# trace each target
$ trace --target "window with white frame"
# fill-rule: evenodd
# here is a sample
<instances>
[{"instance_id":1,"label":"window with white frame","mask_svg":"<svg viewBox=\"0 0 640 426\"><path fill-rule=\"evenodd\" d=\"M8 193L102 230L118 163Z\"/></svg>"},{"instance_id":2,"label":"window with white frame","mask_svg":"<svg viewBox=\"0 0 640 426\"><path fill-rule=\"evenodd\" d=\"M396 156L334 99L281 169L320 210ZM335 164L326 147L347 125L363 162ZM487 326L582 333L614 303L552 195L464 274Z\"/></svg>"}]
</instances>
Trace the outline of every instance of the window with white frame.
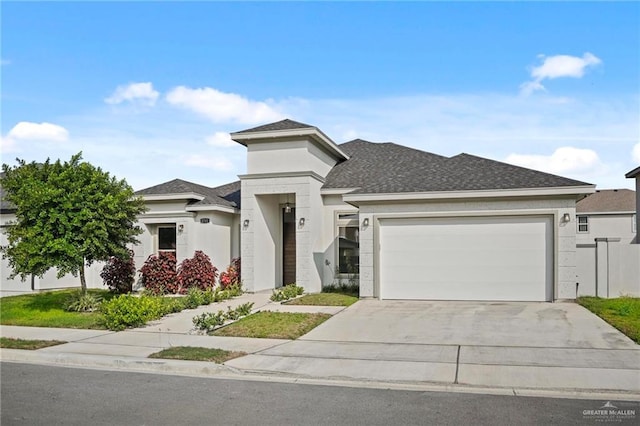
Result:
<instances>
[{"instance_id":1,"label":"window with white frame","mask_svg":"<svg viewBox=\"0 0 640 426\"><path fill-rule=\"evenodd\" d=\"M338 257L337 261L338 269L338 273L343 274L359 274L359 216L357 212L351 213L338 213L337 217L338 247Z\"/></svg>"},{"instance_id":2,"label":"window with white frame","mask_svg":"<svg viewBox=\"0 0 640 426\"><path fill-rule=\"evenodd\" d=\"M582 233L588 233L589 231L589 217L587 216L577 216L577 232Z\"/></svg>"},{"instance_id":3,"label":"window with white frame","mask_svg":"<svg viewBox=\"0 0 640 426\"><path fill-rule=\"evenodd\" d=\"M170 253L176 256L176 244L177 240L176 233L176 224L164 224L162 225L158 225L157 233L158 253Z\"/></svg>"}]
</instances>

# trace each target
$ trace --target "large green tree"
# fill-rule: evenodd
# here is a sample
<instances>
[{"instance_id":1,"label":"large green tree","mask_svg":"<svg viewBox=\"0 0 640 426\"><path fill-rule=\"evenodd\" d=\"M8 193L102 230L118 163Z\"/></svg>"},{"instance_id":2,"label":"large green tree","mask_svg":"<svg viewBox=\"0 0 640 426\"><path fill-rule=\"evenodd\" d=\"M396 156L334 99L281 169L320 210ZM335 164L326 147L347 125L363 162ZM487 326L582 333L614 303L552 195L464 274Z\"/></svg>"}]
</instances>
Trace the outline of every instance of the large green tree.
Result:
<instances>
[{"instance_id":1,"label":"large green tree","mask_svg":"<svg viewBox=\"0 0 640 426\"><path fill-rule=\"evenodd\" d=\"M143 230L136 225L136 217L146 210L143 201L124 180L118 180L107 172L82 160L82 156L79 152L67 162L62 161L38 163L17 159L18 166L11 167L3 163L3 175L0 180L4 198L15 206L16 219L5 228L8 244L0 249L14 271L11 277L20 276L23 280L29 275L41 276L51 268L56 268L60 277L69 273L80 277L82 291L86 292L85 268L96 261L106 261L111 256L128 257L127 244L138 243L136 238Z\"/></svg>"}]
</instances>

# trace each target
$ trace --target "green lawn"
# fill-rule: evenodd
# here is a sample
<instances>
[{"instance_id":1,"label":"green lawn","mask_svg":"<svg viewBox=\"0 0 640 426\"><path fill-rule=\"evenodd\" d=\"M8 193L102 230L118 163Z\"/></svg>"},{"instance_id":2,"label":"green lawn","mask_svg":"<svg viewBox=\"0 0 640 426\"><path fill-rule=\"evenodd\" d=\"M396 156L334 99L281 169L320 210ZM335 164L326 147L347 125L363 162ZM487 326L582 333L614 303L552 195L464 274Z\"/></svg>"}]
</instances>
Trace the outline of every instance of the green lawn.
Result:
<instances>
[{"instance_id":1,"label":"green lawn","mask_svg":"<svg viewBox=\"0 0 640 426\"><path fill-rule=\"evenodd\" d=\"M47 347L63 344L68 342L63 341L49 340L29 340L19 339L0 337L0 348L17 349L31 350L35 350Z\"/></svg>"},{"instance_id":2,"label":"green lawn","mask_svg":"<svg viewBox=\"0 0 640 426\"><path fill-rule=\"evenodd\" d=\"M70 328L91 329L105 329L101 322L101 315L97 312L86 313L70 312L65 311L63 307L66 301L77 289L57 291L0 298L0 324L5 325ZM99 295L105 300L113 296L108 290L88 290L92 293Z\"/></svg>"},{"instance_id":3,"label":"green lawn","mask_svg":"<svg viewBox=\"0 0 640 426\"><path fill-rule=\"evenodd\" d=\"M150 355L149 358L174 359L212 362L220 364L232 359L246 355L244 352L230 351L214 348L192 347L180 346L178 347L172 347Z\"/></svg>"},{"instance_id":4,"label":"green lawn","mask_svg":"<svg viewBox=\"0 0 640 426\"><path fill-rule=\"evenodd\" d=\"M640 298L624 297L610 299L606 299L594 297L579 297L577 302L594 313L619 330L640 345Z\"/></svg>"},{"instance_id":5,"label":"green lawn","mask_svg":"<svg viewBox=\"0 0 640 426\"><path fill-rule=\"evenodd\" d=\"M297 305L331 306L349 306L358 301L357 297L350 295L335 293L318 293L316 294L309 294L287 302L284 304Z\"/></svg>"},{"instance_id":6,"label":"green lawn","mask_svg":"<svg viewBox=\"0 0 640 426\"><path fill-rule=\"evenodd\" d=\"M234 323L216 330L212 334L218 336L243 337L285 339L295 339L307 333L332 316L332 315L316 313L287 313L264 311L243 318Z\"/></svg>"}]
</instances>

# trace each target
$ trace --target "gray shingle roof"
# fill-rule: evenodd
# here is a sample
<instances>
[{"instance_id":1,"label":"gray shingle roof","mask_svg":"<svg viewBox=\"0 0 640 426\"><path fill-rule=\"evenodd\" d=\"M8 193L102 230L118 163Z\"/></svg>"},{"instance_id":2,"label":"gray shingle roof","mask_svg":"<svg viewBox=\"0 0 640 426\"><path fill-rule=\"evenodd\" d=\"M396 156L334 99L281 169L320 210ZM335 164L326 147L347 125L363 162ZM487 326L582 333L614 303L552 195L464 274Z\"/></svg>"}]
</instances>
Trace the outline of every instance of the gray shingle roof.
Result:
<instances>
[{"instance_id":1,"label":"gray shingle roof","mask_svg":"<svg viewBox=\"0 0 640 426\"><path fill-rule=\"evenodd\" d=\"M248 133L268 131L290 130L297 129L308 128L312 128L316 127L307 124L298 122L289 119L285 119L280 121L248 129L235 132L239 134Z\"/></svg>"},{"instance_id":2,"label":"gray shingle roof","mask_svg":"<svg viewBox=\"0 0 640 426\"><path fill-rule=\"evenodd\" d=\"M194 206L216 205L220 206L229 207L240 208L240 181L214 188L209 187L178 179L174 180L137 191L135 195L158 195L195 193L204 197L204 199L192 201L189 205Z\"/></svg>"},{"instance_id":3,"label":"gray shingle roof","mask_svg":"<svg viewBox=\"0 0 640 426\"><path fill-rule=\"evenodd\" d=\"M350 156L349 160L340 163L329 172L323 188L360 188L354 193L389 193L482 190L534 188L590 185L579 181L466 154L462 154L449 158L391 143L374 143L361 140L355 140L338 146Z\"/></svg>"},{"instance_id":4,"label":"gray shingle roof","mask_svg":"<svg viewBox=\"0 0 640 426\"><path fill-rule=\"evenodd\" d=\"M636 192L628 189L611 189L609 190L595 190L597 191L576 203L576 210L578 213L601 212L634 212L636 208Z\"/></svg>"}]
</instances>

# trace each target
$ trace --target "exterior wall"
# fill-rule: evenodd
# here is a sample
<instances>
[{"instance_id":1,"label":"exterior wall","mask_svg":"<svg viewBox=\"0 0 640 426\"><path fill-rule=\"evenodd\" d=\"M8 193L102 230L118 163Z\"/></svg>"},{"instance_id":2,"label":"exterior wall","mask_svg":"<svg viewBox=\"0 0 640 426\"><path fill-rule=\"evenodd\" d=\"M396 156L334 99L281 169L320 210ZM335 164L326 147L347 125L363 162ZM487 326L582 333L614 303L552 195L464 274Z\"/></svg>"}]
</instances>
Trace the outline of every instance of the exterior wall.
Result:
<instances>
[{"instance_id":1,"label":"exterior wall","mask_svg":"<svg viewBox=\"0 0 640 426\"><path fill-rule=\"evenodd\" d=\"M319 245L314 252L314 256L319 260L318 264L321 266L322 274L322 286L324 287L339 283L346 280L346 277L336 273L338 265L338 246L337 223L337 217L338 213L358 213L358 208L344 202L341 195L325 195L322 197L323 205L322 212L323 212L321 237L318 241Z\"/></svg>"},{"instance_id":2,"label":"exterior wall","mask_svg":"<svg viewBox=\"0 0 640 426\"><path fill-rule=\"evenodd\" d=\"M504 215L552 215L554 226L554 299L572 299L576 297L576 243L575 220L575 198L551 198L547 199L503 199L452 201L439 200L409 203L364 204L360 205L360 297L379 297L378 272L376 262L379 252L378 243L379 219L399 217L430 217ZM560 220L565 213L570 214L571 222L565 223ZM369 226L364 226L364 220L368 218Z\"/></svg>"},{"instance_id":3,"label":"exterior wall","mask_svg":"<svg viewBox=\"0 0 640 426\"><path fill-rule=\"evenodd\" d=\"M640 232L640 196L636 195L636 228L637 232ZM636 185L636 194L640 194L640 175L639 175L635 177ZM640 238L636 238L635 242L636 244L640 244Z\"/></svg>"},{"instance_id":4,"label":"exterior wall","mask_svg":"<svg viewBox=\"0 0 640 426\"><path fill-rule=\"evenodd\" d=\"M40 278L39 277L27 278L24 282L18 277L10 278L12 271L8 260L3 258L0 262L0 297L29 293L33 291L49 290L71 288L80 288L80 278L72 275L68 274L58 279L56 269L51 269ZM85 269L85 276L88 288L104 288L100 273L104 265L102 262L97 262ZM0 225L4 226L10 221L15 220L15 215L11 214L2 214L0 217ZM0 245L5 245L9 242L4 232L0 232Z\"/></svg>"},{"instance_id":5,"label":"exterior wall","mask_svg":"<svg viewBox=\"0 0 640 426\"><path fill-rule=\"evenodd\" d=\"M242 178L241 249L243 284L248 291L253 292L276 288L282 286L282 208L287 200L293 204L296 210L296 271L297 283L311 293L321 291L322 275L321 266L314 256L314 250L321 248L322 221L322 200L320 194L321 181L311 174L307 176L279 177L267 177L253 178L246 176ZM304 218L304 225L299 225L300 218ZM248 226L243 225L248 220Z\"/></svg>"},{"instance_id":6,"label":"exterior wall","mask_svg":"<svg viewBox=\"0 0 640 426\"><path fill-rule=\"evenodd\" d=\"M630 243L635 239L636 234L633 230L633 214L592 214L586 213L584 214L578 213L578 216L588 216L588 232L576 232L576 240L577 244L590 244L594 243L595 238L608 238L606 237L620 238L622 243Z\"/></svg>"},{"instance_id":7,"label":"exterior wall","mask_svg":"<svg viewBox=\"0 0 640 426\"><path fill-rule=\"evenodd\" d=\"M253 142L247 145L247 174L306 172L312 171L323 177L327 175L331 168L335 165L336 161L310 141L302 139L298 140L294 140L274 142Z\"/></svg>"}]
</instances>

